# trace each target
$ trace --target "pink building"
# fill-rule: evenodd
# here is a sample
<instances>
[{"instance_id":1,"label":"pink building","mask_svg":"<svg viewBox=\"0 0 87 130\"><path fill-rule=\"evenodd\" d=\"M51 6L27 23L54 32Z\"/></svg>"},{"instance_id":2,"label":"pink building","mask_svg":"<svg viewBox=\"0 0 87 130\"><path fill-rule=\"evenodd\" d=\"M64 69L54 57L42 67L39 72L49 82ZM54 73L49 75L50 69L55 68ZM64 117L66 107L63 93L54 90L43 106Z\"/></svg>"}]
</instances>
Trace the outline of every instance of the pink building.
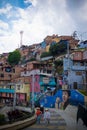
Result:
<instances>
[{"instance_id":1,"label":"pink building","mask_svg":"<svg viewBox=\"0 0 87 130\"><path fill-rule=\"evenodd\" d=\"M35 75L34 78L34 91L35 93L40 92L40 86L39 82L40 80L40 76L39 75ZM31 81L30 88L30 92L32 92L33 85L32 87L33 84L32 81L33 83L32 79L32 75L31 77Z\"/></svg>"}]
</instances>

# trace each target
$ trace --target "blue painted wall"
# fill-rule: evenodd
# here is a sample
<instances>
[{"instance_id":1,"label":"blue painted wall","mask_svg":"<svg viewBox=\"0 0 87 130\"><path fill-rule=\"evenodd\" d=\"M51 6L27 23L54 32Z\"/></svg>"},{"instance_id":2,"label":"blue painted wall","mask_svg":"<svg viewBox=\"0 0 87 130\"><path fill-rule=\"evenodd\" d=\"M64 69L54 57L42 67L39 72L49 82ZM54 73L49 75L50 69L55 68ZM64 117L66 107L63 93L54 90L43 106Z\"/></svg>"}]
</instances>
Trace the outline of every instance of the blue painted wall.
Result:
<instances>
[{"instance_id":1,"label":"blue painted wall","mask_svg":"<svg viewBox=\"0 0 87 130\"><path fill-rule=\"evenodd\" d=\"M41 104L45 107L55 107L55 102L57 97L59 97L61 100L62 102L62 90L58 90L56 94L53 96L47 96L44 98L40 100L40 104ZM69 90L71 91L71 95L70 100L71 105L78 105L80 102L83 106L84 104L84 95L83 95L79 92L76 90Z\"/></svg>"}]
</instances>

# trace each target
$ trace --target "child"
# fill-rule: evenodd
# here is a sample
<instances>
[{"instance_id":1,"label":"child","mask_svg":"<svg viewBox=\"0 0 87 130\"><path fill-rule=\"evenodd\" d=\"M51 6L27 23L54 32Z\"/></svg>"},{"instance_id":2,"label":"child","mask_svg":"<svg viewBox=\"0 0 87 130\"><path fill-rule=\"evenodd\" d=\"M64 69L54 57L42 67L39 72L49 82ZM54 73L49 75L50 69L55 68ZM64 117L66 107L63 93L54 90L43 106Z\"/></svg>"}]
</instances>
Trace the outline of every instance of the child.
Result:
<instances>
[{"instance_id":1,"label":"child","mask_svg":"<svg viewBox=\"0 0 87 130\"><path fill-rule=\"evenodd\" d=\"M44 119L46 124L49 124L50 122L50 114L49 109L46 108L44 114Z\"/></svg>"},{"instance_id":2,"label":"child","mask_svg":"<svg viewBox=\"0 0 87 130\"><path fill-rule=\"evenodd\" d=\"M42 113L39 107L38 107L36 111L37 119L37 123L40 124L41 117Z\"/></svg>"}]
</instances>

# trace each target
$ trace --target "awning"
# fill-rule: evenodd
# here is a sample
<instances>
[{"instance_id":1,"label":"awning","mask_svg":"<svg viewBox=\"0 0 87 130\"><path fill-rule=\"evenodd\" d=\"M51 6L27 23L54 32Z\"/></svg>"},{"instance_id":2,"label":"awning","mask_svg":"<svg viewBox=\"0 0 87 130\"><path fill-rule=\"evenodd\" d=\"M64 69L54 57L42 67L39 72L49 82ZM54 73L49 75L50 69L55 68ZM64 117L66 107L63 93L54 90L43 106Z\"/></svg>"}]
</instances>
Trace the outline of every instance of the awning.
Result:
<instances>
[{"instance_id":1,"label":"awning","mask_svg":"<svg viewBox=\"0 0 87 130\"><path fill-rule=\"evenodd\" d=\"M55 87L47 87L47 91L48 90L54 91L55 89Z\"/></svg>"},{"instance_id":2,"label":"awning","mask_svg":"<svg viewBox=\"0 0 87 130\"><path fill-rule=\"evenodd\" d=\"M49 83L49 85L54 86L56 85L55 81L53 81Z\"/></svg>"}]
</instances>

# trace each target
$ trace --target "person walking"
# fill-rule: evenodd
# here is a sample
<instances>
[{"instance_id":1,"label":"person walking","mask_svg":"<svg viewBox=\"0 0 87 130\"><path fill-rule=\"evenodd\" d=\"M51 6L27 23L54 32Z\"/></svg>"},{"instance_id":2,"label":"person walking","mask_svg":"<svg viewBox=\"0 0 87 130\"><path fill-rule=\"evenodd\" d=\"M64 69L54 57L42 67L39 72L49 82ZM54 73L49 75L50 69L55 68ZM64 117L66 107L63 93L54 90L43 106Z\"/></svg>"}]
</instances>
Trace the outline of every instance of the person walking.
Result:
<instances>
[{"instance_id":1,"label":"person walking","mask_svg":"<svg viewBox=\"0 0 87 130\"><path fill-rule=\"evenodd\" d=\"M45 124L49 124L50 122L50 112L48 108L46 108L44 114L44 116Z\"/></svg>"},{"instance_id":2,"label":"person walking","mask_svg":"<svg viewBox=\"0 0 87 130\"><path fill-rule=\"evenodd\" d=\"M39 107L36 109L36 114L37 118L36 119L38 124L40 124L41 117L42 113Z\"/></svg>"},{"instance_id":3,"label":"person walking","mask_svg":"<svg viewBox=\"0 0 87 130\"><path fill-rule=\"evenodd\" d=\"M42 121L43 120L44 114L44 106L42 104L40 107L40 111L42 112L41 117Z\"/></svg>"}]
</instances>

